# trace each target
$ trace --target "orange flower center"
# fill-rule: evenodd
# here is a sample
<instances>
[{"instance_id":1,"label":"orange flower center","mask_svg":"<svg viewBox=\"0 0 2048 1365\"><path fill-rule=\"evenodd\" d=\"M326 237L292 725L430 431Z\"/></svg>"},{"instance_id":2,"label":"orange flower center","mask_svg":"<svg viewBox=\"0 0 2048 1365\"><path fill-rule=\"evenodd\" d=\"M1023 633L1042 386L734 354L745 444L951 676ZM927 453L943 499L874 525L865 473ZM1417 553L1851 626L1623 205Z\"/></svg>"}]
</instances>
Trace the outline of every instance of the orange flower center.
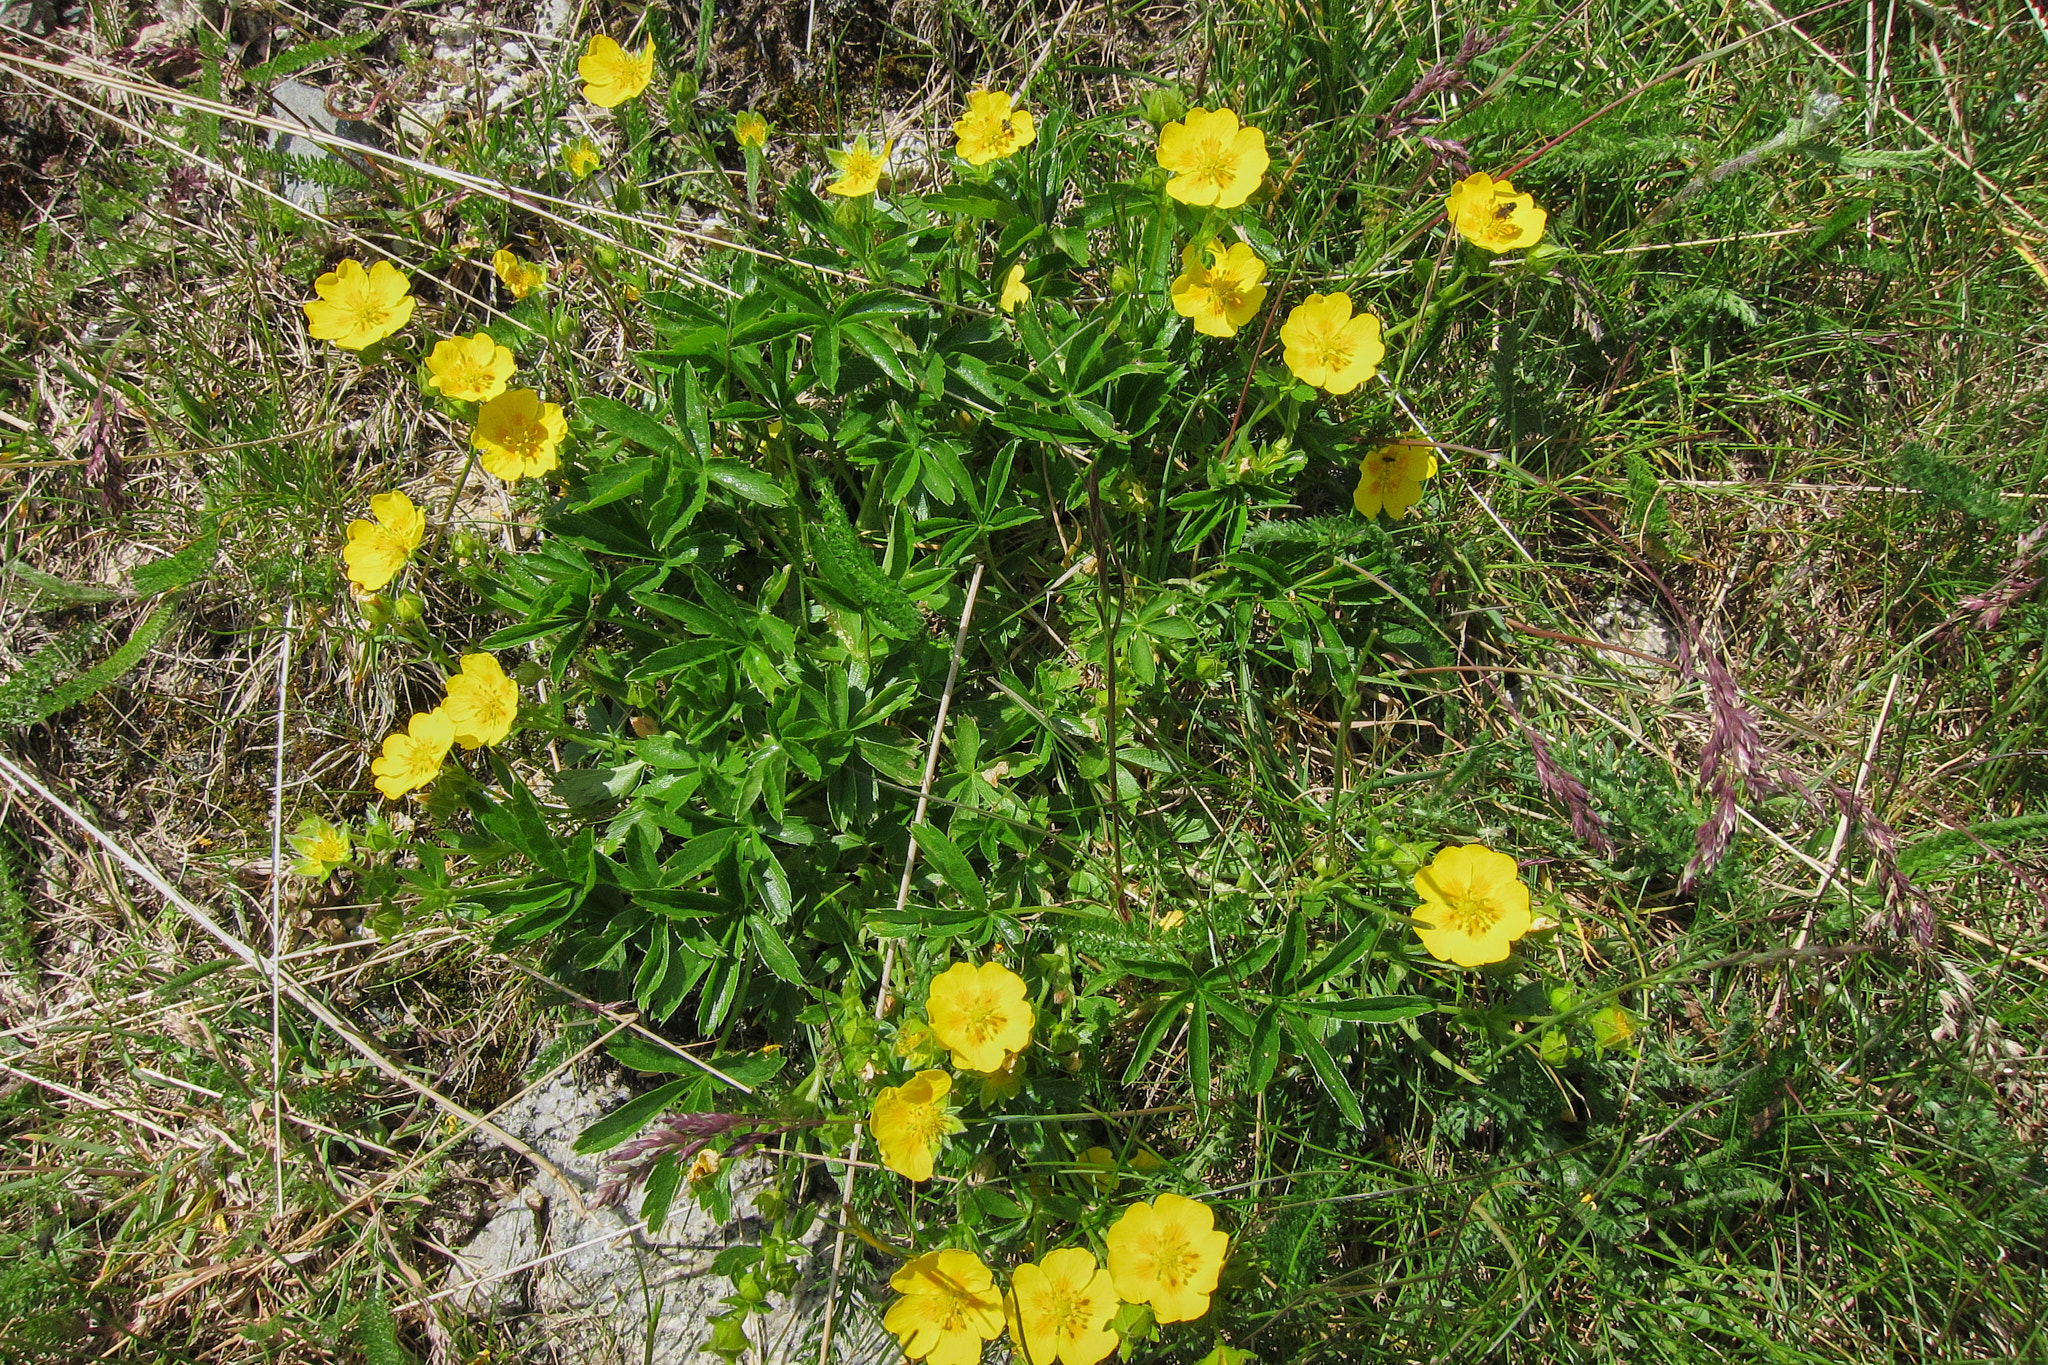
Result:
<instances>
[{"instance_id":1,"label":"orange flower center","mask_svg":"<svg viewBox=\"0 0 2048 1365\"><path fill-rule=\"evenodd\" d=\"M1437 929L1449 929L1471 936L1481 936L1491 930L1501 917L1501 909L1490 896L1469 890L1457 893L1444 891L1444 898L1447 908L1438 918Z\"/></svg>"},{"instance_id":2,"label":"orange flower center","mask_svg":"<svg viewBox=\"0 0 2048 1365\"><path fill-rule=\"evenodd\" d=\"M1197 180L1215 186L1219 191L1228 188L1235 180L1238 168L1238 159L1229 140L1213 136L1203 140L1193 151L1193 168L1189 173Z\"/></svg>"},{"instance_id":3,"label":"orange flower center","mask_svg":"<svg viewBox=\"0 0 2048 1365\"><path fill-rule=\"evenodd\" d=\"M904 1105L902 1124L904 1135L912 1144L921 1147L933 1146L943 1133L946 1116L942 1105L936 1104L912 1104Z\"/></svg>"},{"instance_id":4,"label":"orange flower center","mask_svg":"<svg viewBox=\"0 0 2048 1365\"><path fill-rule=\"evenodd\" d=\"M879 158L856 150L848 154L845 162L844 178L856 183L878 178L881 164Z\"/></svg>"},{"instance_id":5,"label":"orange flower center","mask_svg":"<svg viewBox=\"0 0 2048 1365\"><path fill-rule=\"evenodd\" d=\"M1177 1292L1193 1279L1200 1265L1200 1256L1182 1228L1171 1224L1158 1230L1154 1251L1157 1278L1161 1285L1170 1291Z\"/></svg>"},{"instance_id":6,"label":"orange flower center","mask_svg":"<svg viewBox=\"0 0 2048 1365\"><path fill-rule=\"evenodd\" d=\"M547 440L546 427L536 419L523 416L513 416L506 419L495 434L496 441L511 454L522 460L533 460L539 455Z\"/></svg>"},{"instance_id":7,"label":"orange flower center","mask_svg":"<svg viewBox=\"0 0 2048 1365\"><path fill-rule=\"evenodd\" d=\"M963 1010L966 1033L972 1042L979 1043L989 1040L1007 1024L1007 1015L999 1002L986 994L975 998L966 1005Z\"/></svg>"},{"instance_id":8,"label":"orange flower center","mask_svg":"<svg viewBox=\"0 0 2048 1365\"><path fill-rule=\"evenodd\" d=\"M1313 335L1308 350L1316 363L1334 373L1343 371L1352 361L1352 349L1345 337L1343 330L1339 327L1320 331Z\"/></svg>"}]
</instances>

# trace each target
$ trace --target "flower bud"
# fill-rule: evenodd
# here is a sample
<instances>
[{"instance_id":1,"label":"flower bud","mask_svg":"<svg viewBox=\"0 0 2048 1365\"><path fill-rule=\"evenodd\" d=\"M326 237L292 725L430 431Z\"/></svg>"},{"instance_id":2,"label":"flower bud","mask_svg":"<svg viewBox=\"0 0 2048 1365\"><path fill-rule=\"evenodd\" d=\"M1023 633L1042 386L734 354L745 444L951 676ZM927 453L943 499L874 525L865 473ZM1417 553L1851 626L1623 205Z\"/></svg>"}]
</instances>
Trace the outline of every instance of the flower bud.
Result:
<instances>
[{"instance_id":1,"label":"flower bud","mask_svg":"<svg viewBox=\"0 0 2048 1365\"><path fill-rule=\"evenodd\" d=\"M423 619L425 612L425 602L415 593L405 593L399 597L394 608L396 619L405 624L417 624Z\"/></svg>"},{"instance_id":2,"label":"flower bud","mask_svg":"<svg viewBox=\"0 0 2048 1365\"><path fill-rule=\"evenodd\" d=\"M1145 93L1140 102L1139 111L1142 117L1156 128L1184 118L1188 108L1186 99L1178 89L1170 86L1156 86Z\"/></svg>"}]
</instances>

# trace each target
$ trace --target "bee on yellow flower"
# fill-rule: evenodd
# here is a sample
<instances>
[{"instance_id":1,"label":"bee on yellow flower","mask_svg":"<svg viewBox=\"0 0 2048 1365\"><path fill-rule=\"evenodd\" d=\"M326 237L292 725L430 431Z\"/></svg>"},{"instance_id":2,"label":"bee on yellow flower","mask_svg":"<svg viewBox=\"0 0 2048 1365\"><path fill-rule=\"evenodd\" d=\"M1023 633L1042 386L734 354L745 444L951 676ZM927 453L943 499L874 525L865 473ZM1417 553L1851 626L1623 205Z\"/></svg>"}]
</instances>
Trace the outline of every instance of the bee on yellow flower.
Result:
<instances>
[{"instance_id":1,"label":"bee on yellow flower","mask_svg":"<svg viewBox=\"0 0 2048 1365\"><path fill-rule=\"evenodd\" d=\"M956 137L956 153L971 165L978 167L1009 157L1037 139L1033 115L1014 107L1008 92L979 89L970 94L967 109L952 127Z\"/></svg>"},{"instance_id":2,"label":"bee on yellow flower","mask_svg":"<svg viewBox=\"0 0 2048 1365\"><path fill-rule=\"evenodd\" d=\"M1446 214L1455 230L1467 241L1495 255L1532 246L1543 237L1547 223L1547 212L1536 205L1532 195L1517 192L1507 179L1495 180L1484 172L1472 174L1453 187L1445 201Z\"/></svg>"},{"instance_id":3,"label":"bee on yellow flower","mask_svg":"<svg viewBox=\"0 0 2048 1365\"><path fill-rule=\"evenodd\" d=\"M1383 511L1392 519L1401 519L1420 501L1424 483L1438 472L1438 461L1432 446L1417 435L1374 448L1361 459L1359 480L1354 491L1354 505L1359 514L1371 518Z\"/></svg>"}]
</instances>

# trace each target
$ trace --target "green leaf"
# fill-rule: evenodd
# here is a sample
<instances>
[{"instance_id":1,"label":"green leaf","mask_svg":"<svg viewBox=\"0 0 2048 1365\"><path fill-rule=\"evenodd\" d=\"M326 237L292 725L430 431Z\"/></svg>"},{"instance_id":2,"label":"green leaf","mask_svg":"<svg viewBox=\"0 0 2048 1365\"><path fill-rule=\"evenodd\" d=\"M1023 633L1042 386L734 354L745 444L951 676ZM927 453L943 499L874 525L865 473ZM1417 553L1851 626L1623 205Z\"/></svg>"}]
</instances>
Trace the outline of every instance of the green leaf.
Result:
<instances>
[{"instance_id":1,"label":"green leaf","mask_svg":"<svg viewBox=\"0 0 2048 1365\"><path fill-rule=\"evenodd\" d=\"M1193 992L1181 992L1161 1007L1147 1023L1140 1035L1131 1060L1123 1077L1123 1084L1134 1084L1142 1074L1145 1066L1172 1023L1179 1018L1181 1011L1194 999Z\"/></svg>"},{"instance_id":2,"label":"green leaf","mask_svg":"<svg viewBox=\"0 0 2048 1365\"><path fill-rule=\"evenodd\" d=\"M581 1155L607 1151L632 1137L675 1103L695 1081L685 1079L667 1083L627 1103L590 1126L576 1140L573 1150Z\"/></svg>"},{"instance_id":3,"label":"green leaf","mask_svg":"<svg viewBox=\"0 0 2048 1365\"><path fill-rule=\"evenodd\" d=\"M650 1234L660 1234L682 1179L683 1172L677 1153L669 1152L660 1157L646 1176L640 1214Z\"/></svg>"},{"instance_id":4,"label":"green leaf","mask_svg":"<svg viewBox=\"0 0 2048 1365\"><path fill-rule=\"evenodd\" d=\"M72 583L45 572L17 559L0 564L0 599L34 610L44 610L54 607L93 604L117 599L122 595L116 590L96 585Z\"/></svg>"},{"instance_id":5,"label":"green leaf","mask_svg":"<svg viewBox=\"0 0 2048 1365\"><path fill-rule=\"evenodd\" d=\"M1210 1093L1213 1083L1211 1067L1209 1014L1198 996L1193 1002L1188 1041L1188 1049L1194 1105L1198 1120L1206 1121L1210 1106Z\"/></svg>"},{"instance_id":6,"label":"green leaf","mask_svg":"<svg viewBox=\"0 0 2048 1365\"><path fill-rule=\"evenodd\" d=\"M291 47L263 63L243 70L241 79L253 86L259 86L276 79L353 52L373 42L380 36L376 29L364 32L323 39Z\"/></svg>"},{"instance_id":7,"label":"green leaf","mask_svg":"<svg viewBox=\"0 0 2048 1365\"><path fill-rule=\"evenodd\" d=\"M1280 1006L1276 1001L1263 1011L1254 1028L1250 1046L1249 1065L1246 1083L1250 1094L1257 1095L1269 1087L1276 1072L1280 1054Z\"/></svg>"},{"instance_id":8,"label":"green leaf","mask_svg":"<svg viewBox=\"0 0 2048 1365\"><path fill-rule=\"evenodd\" d=\"M1435 1008L1434 1002L1419 996L1388 996L1359 999L1332 997L1310 1000L1296 999L1288 1003L1300 1012L1326 1018L1369 1023L1393 1023L1429 1012Z\"/></svg>"},{"instance_id":9,"label":"green leaf","mask_svg":"<svg viewBox=\"0 0 2048 1365\"><path fill-rule=\"evenodd\" d=\"M703 1075L702 1068L684 1055L637 1034L627 1033L620 1035L607 1044L607 1053L621 1065L632 1070L662 1074Z\"/></svg>"},{"instance_id":10,"label":"green leaf","mask_svg":"<svg viewBox=\"0 0 2048 1365\"><path fill-rule=\"evenodd\" d=\"M200 578L211 568L219 547L219 519L215 516L192 544L171 555L138 567L131 574L131 581L137 593L144 596L152 596L184 587Z\"/></svg>"},{"instance_id":11,"label":"green leaf","mask_svg":"<svg viewBox=\"0 0 2048 1365\"><path fill-rule=\"evenodd\" d=\"M709 460L713 447L707 408L695 366L686 363L680 367L678 388L675 399L684 438L692 453L700 460Z\"/></svg>"},{"instance_id":12,"label":"green leaf","mask_svg":"<svg viewBox=\"0 0 2048 1365\"><path fill-rule=\"evenodd\" d=\"M1377 944L1382 928L1377 920L1369 920L1357 927L1318 961L1296 987L1297 992L1304 994L1315 990L1336 977L1369 953Z\"/></svg>"},{"instance_id":13,"label":"green leaf","mask_svg":"<svg viewBox=\"0 0 2048 1365\"><path fill-rule=\"evenodd\" d=\"M727 459L716 459L706 463L706 472L712 481L747 500L767 507L780 507L789 503L788 493L772 476L740 461Z\"/></svg>"},{"instance_id":14,"label":"green leaf","mask_svg":"<svg viewBox=\"0 0 2048 1365\"><path fill-rule=\"evenodd\" d=\"M922 853L946 883L976 910L985 913L989 908L987 893L968 859L948 835L927 822L912 825L912 832Z\"/></svg>"},{"instance_id":15,"label":"green leaf","mask_svg":"<svg viewBox=\"0 0 2048 1365\"><path fill-rule=\"evenodd\" d=\"M121 646L100 663L44 694L32 708L38 712L27 723L33 723L55 715L93 696L135 668L171 623L177 604L167 601L156 608ZM0 725L8 723L9 716L0 708ZM8 692L21 675L10 680ZM4 709L5 698L0 698L0 707Z\"/></svg>"},{"instance_id":16,"label":"green leaf","mask_svg":"<svg viewBox=\"0 0 2048 1365\"><path fill-rule=\"evenodd\" d=\"M793 952L774 926L761 915L748 915L748 924L757 950L764 964L778 977L791 985L802 986L806 984L801 968Z\"/></svg>"},{"instance_id":17,"label":"green leaf","mask_svg":"<svg viewBox=\"0 0 2048 1365\"><path fill-rule=\"evenodd\" d=\"M587 396L578 401L578 412L588 416L604 429L653 451L674 454L688 454L679 437L656 418L616 400L599 396Z\"/></svg>"},{"instance_id":18,"label":"green leaf","mask_svg":"<svg viewBox=\"0 0 2048 1365\"><path fill-rule=\"evenodd\" d=\"M1355 1127L1364 1128L1364 1117L1356 1095L1313 1027L1296 1018L1288 1017L1285 1026L1299 1053L1306 1057L1324 1088L1337 1104L1344 1118Z\"/></svg>"}]
</instances>

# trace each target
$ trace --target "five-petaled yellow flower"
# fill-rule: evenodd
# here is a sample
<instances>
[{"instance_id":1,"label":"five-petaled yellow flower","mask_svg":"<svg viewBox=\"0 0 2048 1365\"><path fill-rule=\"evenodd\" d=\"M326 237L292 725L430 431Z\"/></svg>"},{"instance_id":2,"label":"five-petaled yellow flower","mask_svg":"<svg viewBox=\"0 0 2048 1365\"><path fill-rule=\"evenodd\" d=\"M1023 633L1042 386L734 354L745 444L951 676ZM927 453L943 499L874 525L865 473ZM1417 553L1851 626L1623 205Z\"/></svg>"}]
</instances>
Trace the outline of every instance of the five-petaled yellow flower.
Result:
<instances>
[{"instance_id":1,"label":"five-petaled yellow flower","mask_svg":"<svg viewBox=\"0 0 2048 1365\"><path fill-rule=\"evenodd\" d=\"M1035 1365L1094 1365L1116 1349L1120 1339L1108 1325L1119 1309L1119 1299L1110 1271L1100 1267L1092 1251L1085 1248L1066 1248L1049 1252L1039 1263L1019 1265L1013 1273L1011 1291L1005 1301L1005 1312L1013 1342L1022 1348L1023 1358Z\"/></svg>"},{"instance_id":2,"label":"five-petaled yellow flower","mask_svg":"<svg viewBox=\"0 0 2048 1365\"><path fill-rule=\"evenodd\" d=\"M1359 480L1354 491L1354 506L1362 516L1373 517L1383 510L1393 519L1401 519L1420 501L1423 483L1438 472L1438 462L1432 445L1418 437L1410 437L1383 445L1367 453L1361 461Z\"/></svg>"},{"instance_id":3,"label":"five-petaled yellow flower","mask_svg":"<svg viewBox=\"0 0 2048 1365\"><path fill-rule=\"evenodd\" d=\"M1011 96L1003 91L977 90L970 94L967 109L954 125L957 154L971 165L979 167L1008 157L1035 141L1036 131L1033 115L1013 107Z\"/></svg>"},{"instance_id":4,"label":"five-petaled yellow flower","mask_svg":"<svg viewBox=\"0 0 2048 1365\"><path fill-rule=\"evenodd\" d=\"M1126 1302L1150 1304L1157 1322L1166 1323L1198 1319L1206 1313L1228 1250L1229 1235L1215 1228L1212 1209L1198 1202L1168 1192L1150 1204L1135 1203L1108 1232L1109 1268L1117 1292Z\"/></svg>"},{"instance_id":5,"label":"five-petaled yellow flower","mask_svg":"<svg viewBox=\"0 0 2048 1365\"><path fill-rule=\"evenodd\" d=\"M828 160L840 173L840 177L826 187L829 193L851 198L875 193L893 147L893 141L885 142L878 153L862 133L848 149L825 149Z\"/></svg>"},{"instance_id":6,"label":"five-petaled yellow flower","mask_svg":"<svg viewBox=\"0 0 2048 1365\"><path fill-rule=\"evenodd\" d=\"M404 492L392 491L371 497L370 510L376 522L356 518L347 528L347 541L342 555L351 583L362 592L376 592L389 584L424 540L425 516Z\"/></svg>"},{"instance_id":7,"label":"five-petaled yellow flower","mask_svg":"<svg viewBox=\"0 0 2048 1365\"><path fill-rule=\"evenodd\" d=\"M602 164L602 154L588 138L580 138L562 148L561 154L563 165L576 180L585 179Z\"/></svg>"},{"instance_id":8,"label":"five-petaled yellow flower","mask_svg":"<svg viewBox=\"0 0 2048 1365\"><path fill-rule=\"evenodd\" d=\"M302 304L312 336L349 350L362 350L402 329L412 316L416 301L410 294L409 278L387 261L379 261L366 271L359 261L349 257L337 263L333 270L318 277L314 286L319 299Z\"/></svg>"},{"instance_id":9,"label":"five-petaled yellow flower","mask_svg":"<svg viewBox=\"0 0 2048 1365\"><path fill-rule=\"evenodd\" d=\"M770 127L764 116L752 110L735 115L733 133L736 142L742 149L757 150L764 148L770 134Z\"/></svg>"},{"instance_id":10,"label":"five-petaled yellow flower","mask_svg":"<svg viewBox=\"0 0 2048 1365\"><path fill-rule=\"evenodd\" d=\"M1225 251L1212 242L1202 246L1191 244L1183 251L1184 272L1171 283L1172 302L1177 313L1191 319L1197 331L1209 336L1230 337L1256 314L1268 290L1261 282L1267 270L1266 263L1244 242L1235 243Z\"/></svg>"},{"instance_id":11,"label":"five-petaled yellow flower","mask_svg":"<svg viewBox=\"0 0 2048 1365\"><path fill-rule=\"evenodd\" d=\"M1412 884L1424 903L1410 913L1425 949L1435 958L1468 967L1505 961L1515 940L1527 933L1532 923L1529 888L1519 879L1515 858L1480 845L1442 848L1429 865L1416 872Z\"/></svg>"},{"instance_id":12,"label":"five-petaled yellow flower","mask_svg":"<svg viewBox=\"0 0 2048 1365\"><path fill-rule=\"evenodd\" d=\"M883 1326L897 1337L906 1356L933 1365L978 1365L984 1342L1001 1336L1003 1329L1002 1305L991 1270L973 1253L955 1248L926 1253L905 1265L891 1277L890 1286L902 1295L886 1312Z\"/></svg>"},{"instance_id":13,"label":"five-petaled yellow flower","mask_svg":"<svg viewBox=\"0 0 2048 1365\"><path fill-rule=\"evenodd\" d=\"M560 405L542 401L534 389L520 388L505 393L483 405L471 440L486 471L510 484L524 477L543 475L558 467L558 449L567 432L567 424Z\"/></svg>"},{"instance_id":14,"label":"five-petaled yellow flower","mask_svg":"<svg viewBox=\"0 0 2048 1365\"><path fill-rule=\"evenodd\" d=\"M1000 308L1006 313L1011 313L1031 299L1032 292L1025 281L1025 267L1019 262L1012 265L1006 276L998 302Z\"/></svg>"},{"instance_id":15,"label":"five-petaled yellow flower","mask_svg":"<svg viewBox=\"0 0 2048 1365\"><path fill-rule=\"evenodd\" d=\"M1303 382L1336 395L1347 394L1374 375L1384 355L1380 319L1372 313L1352 314L1349 295L1341 292L1328 295L1312 294L1292 310L1279 330L1288 369Z\"/></svg>"},{"instance_id":16,"label":"five-petaled yellow flower","mask_svg":"<svg viewBox=\"0 0 2048 1365\"><path fill-rule=\"evenodd\" d=\"M287 836L287 842L299 857L290 870L296 875L324 879L351 859L352 840L346 825L338 826L315 814L305 818L294 833Z\"/></svg>"},{"instance_id":17,"label":"five-petaled yellow flower","mask_svg":"<svg viewBox=\"0 0 2048 1365\"><path fill-rule=\"evenodd\" d=\"M948 1102L952 1081L944 1070L932 1069L919 1072L902 1086L879 1090L870 1113L870 1126L886 1166L916 1183L931 1179L936 1153L949 1135L963 1130L964 1125L955 1117Z\"/></svg>"},{"instance_id":18,"label":"five-petaled yellow flower","mask_svg":"<svg viewBox=\"0 0 2048 1365\"><path fill-rule=\"evenodd\" d=\"M582 94L591 104L610 109L641 94L651 82L655 62L651 41L637 54L630 53L609 36L592 36L578 63L578 75L585 83Z\"/></svg>"},{"instance_id":19,"label":"five-petaled yellow flower","mask_svg":"<svg viewBox=\"0 0 2048 1365\"><path fill-rule=\"evenodd\" d=\"M454 741L453 725L442 709L437 707L434 711L414 714L407 730L393 733L384 740L383 754L370 765L377 789L387 798L395 799L410 791L429 785L435 780Z\"/></svg>"},{"instance_id":20,"label":"five-petaled yellow flower","mask_svg":"<svg viewBox=\"0 0 2048 1365\"><path fill-rule=\"evenodd\" d=\"M508 380L516 368L516 362L510 350L497 342L485 331L469 337L452 337L441 340L427 358L428 384L448 398L472 402L485 402L505 392Z\"/></svg>"},{"instance_id":21,"label":"five-petaled yellow flower","mask_svg":"<svg viewBox=\"0 0 2048 1365\"><path fill-rule=\"evenodd\" d=\"M1508 179L1495 180L1484 172L1474 173L1455 185L1446 199L1446 214L1457 233L1476 246L1496 254L1532 246L1544 236L1548 212L1535 205L1532 195L1517 193Z\"/></svg>"},{"instance_id":22,"label":"five-petaled yellow flower","mask_svg":"<svg viewBox=\"0 0 2048 1365\"><path fill-rule=\"evenodd\" d=\"M546 267L539 264L525 261L508 248L500 248L493 256L493 269L500 281L516 300L521 300L546 284L549 273Z\"/></svg>"},{"instance_id":23,"label":"five-petaled yellow flower","mask_svg":"<svg viewBox=\"0 0 2048 1365\"><path fill-rule=\"evenodd\" d=\"M507 737L518 712L519 694L517 683L505 674L495 657L487 652L461 655L461 671L446 682L446 700L442 708L452 723L455 742L467 749L497 745Z\"/></svg>"},{"instance_id":24,"label":"five-petaled yellow flower","mask_svg":"<svg viewBox=\"0 0 2048 1365\"><path fill-rule=\"evenodd\" d=\"M1197 106L1187 111L1185 122L1169 122L1162 127L1156 151L1158 165L1175 173L1166 186L1167 195L1183 203L1227 209L1242 205L1258 187L1270 164L1263 131L1241 126L1235 112L1224 107L1211 111Z\"/></svg>"},{"instance_id":25,"label":"five-petaled yellow flower","mask_svg":"<svg viewBox=\"0 0 2048 1365\"><path fill-rule=\"evenodd\" d=\"M986 1074L1002 1069L1011 1054L1022 1053L1031 1041L1034 1019L1025 984L1017 974L998 963L972 964L956 963L931 982L926 1011L934 1035L952 1051L955 1067Z\"/></svg>"}]
</instances>

